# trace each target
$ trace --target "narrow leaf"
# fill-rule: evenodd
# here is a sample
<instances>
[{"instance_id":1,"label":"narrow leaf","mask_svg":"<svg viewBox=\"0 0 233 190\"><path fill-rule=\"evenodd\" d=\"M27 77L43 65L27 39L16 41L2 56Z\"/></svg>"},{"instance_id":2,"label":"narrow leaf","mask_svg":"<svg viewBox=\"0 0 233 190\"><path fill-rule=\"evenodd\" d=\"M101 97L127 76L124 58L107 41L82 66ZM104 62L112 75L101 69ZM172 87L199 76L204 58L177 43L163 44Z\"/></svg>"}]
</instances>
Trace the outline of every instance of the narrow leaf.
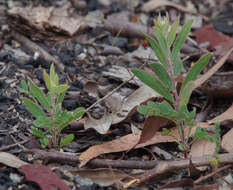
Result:
<instances>
[{"instance_id":1,"label":"narrow leaf","mask_svg":"<svg viewBox=\"0 0 233 190\"><path fill-rule=\"evenodd\" d=\"M80 108L76 108L73 113L73 119L75 120L81 118L85 112L85 109L81 107Z\"/></svg>"},{"instance_id":2,"label":"narrow leaf","mask_svg":"<svg viewBox=\"0 0 233 190\"><path fill-rule=\"evenodd\" d=\"M33 102L27 98L23 97L22 99L24 103L29 110L33 115L34 116L37 118L45 118L46 116L45 112L41 109L41 107Z\"/></svg>"},{"instance_id":3,"label":"narrow leaf","mask_svg":"<svg viewBox=\"0 0 233 190\"><path fill-rule=\"evenodd\" d=\"M64 100L65 95L66 91L65 91L59 95L57 99L56 105L56 109L59 108L61 108L62 101Z\"/></svg>"},{"instance_id":4,"label":"narrow leaf","mask_svg":"<svg viewBox=\"0 0 233 190\"><path fill-rule=\"evenodd\" d=\"M26 80L21 80L21 88L26 92L28 92L28 87L25 81Z\"/></svg>"},{"instance_id":5,"label":"narrow leaf","mask_svg":"<svg viewBox=\"0 0 233 190\"><path fill-rule=\"evenodd\" d=\"M172 90L173 88L172 89L172 84L171 79L164 67L160 64L156 63L152 63L154 64L150 64L150 66L155 73L163 84L165 86L169 89Z\"/></svg>"},{"instance_id":6,"label":"narrow leaf","mask_svg":"<svg viewBox=\"0 0 233 190\"><path fill-rule=\"evenodd\" d=\"M198 61L189 71L182 85L181 89L185 87L188 82L196 79L196 78L200 73L206 65L207 64L209 60L212 55L210 54L205 54L205 55L201 57Z\"/></svg>"},{"instance_id":7,"label":"narrow leaf","mask_svg":"<svg viewBox=\"0 0 233 190\"><path fill-rule=\"evenodd\" d=\"M172 25L171 29L168 36L168 48L170 48L174 41L176 36L177 29L179 25L179 18L177 18Z\"/></svg>"},{"instance_id":8,"label":"narrow leaf","mask_svg":"<svg viewBox=\"0 0 233 190\"><path fill-rule=\"evenodd\" d=\"M190 32L193 21L194 20L190 20L186 23L185 23L181 31L177 37L176 41L175 41L171 57L173 61L174 59L175 61L175 59L178 55L178 54L180 51L187 37L189 32Z\"/></svg>"},{"instance_id":9,"label":"narrow leaf","mask_svg":"<svg viewBox=\"0 0 233 190\"><path fill-rule=\"evenodd\" d=\"M164 87L162 83L155 78L150 74L142 70L134 69L132 69L133 74L138 77L141 81L151 88L164 97L170 101L174 103L174 101L173 97L170 93L166 88L167 87Z\"/></svg>"},{"instance_id":10,"label":"narrow leaf","mask_svg":"<svg viewBox=\"0 0 233 190\"><path fill-rule=\"evenodd\" d=\"M51 89L50 78L46 71L44 69L43 74L44 79L47 89L50 90Z\"/></svg>"},{"instance_id":11,"label":"narrow leaf","mask_svg":"<svg viewBox=\"0 0 233 190\"><path fill-rule=\"evenodd\" d=\"M163 53L165 56L166 58L168 55L168 49L166 40L162 32L157 28L155 28L154 31L156 37L163 52Z\"/></svg>"},{"instance_id":12,"label":"narrow leaf","mask_svg":"<svg viewBox=\"0 0 233 190\"><path fill-rule=\"evenodd\" d=\"M153 38L145 33L143 33L143 34L149 43L155 53L155 54L161 63L161 65L162 63L167 70L168 67L168 63L167 65L166 57L163 53L163 52L160 47L156 39Z\"/></svg>"},{"instance_id":13,"label":"narrow leaf","mask_svg":"<svg viewBox=\"0 0 233 190\"><path fill-rule=\"evenodd\" d=\"M42 138L46 138L46 137L42 131L36 128L32 128L32 134L37 137Z\"/></svg>"},{"instance_id":14,"label":"narrow leaf","mask_svg":"<svg viewBox=\"0 0 233 190\"><path fill-rule=\"evenodd\" d=\"M179 56L175 58L177 59L174 60L174 72L175 76L179 75L181 73L183 66L182 60L181 60Z\"/></svg>"},{"instance_id":15,"label":"narrow leaf","mask_svg":"<svg viewBox=\"0 0 233 190\"><path fill-rule=\"evenodd\" d=\"M69 87L67 84L63 84L58 86L55 88L55 93L60 94L66 91Z\"/></svg>"},{"instance_id":16,"label":"narrow leaf","mask_svg":"<svg viewBox=\"0 0 233 190\"><path fill-rule=\"evenodd\" d=\"M194 81L190 81L184 86L185 87L181 89L180 94L180 98L179 107L181 107L188 104L190 97L195 86L194 83Z\"/></svg>"},{"instance_id":17,"label":"narrow leaf","mask_svg":"<svg viewBox=\"0 0 233 190\"><path fill-rule=\"evenodd\" d=\"M50 107L47 99L44 93L40 88L35 85L31 79L27 80L29 81L30 91L33 96L39 101L41 105L45 107L48 111L50 111Z\"/></svg>"},{"instance_id":18,"label":"narrow leaf","mask_svg":"<svg viewBox=\"0 0 233 190\"><path fill-rule=\"evenodd\" d=\"M74 134L70 134L65 137L62 137L60 141L60 146L64 146L68 144L74 140Z\"/></svg>"}]
</instances>

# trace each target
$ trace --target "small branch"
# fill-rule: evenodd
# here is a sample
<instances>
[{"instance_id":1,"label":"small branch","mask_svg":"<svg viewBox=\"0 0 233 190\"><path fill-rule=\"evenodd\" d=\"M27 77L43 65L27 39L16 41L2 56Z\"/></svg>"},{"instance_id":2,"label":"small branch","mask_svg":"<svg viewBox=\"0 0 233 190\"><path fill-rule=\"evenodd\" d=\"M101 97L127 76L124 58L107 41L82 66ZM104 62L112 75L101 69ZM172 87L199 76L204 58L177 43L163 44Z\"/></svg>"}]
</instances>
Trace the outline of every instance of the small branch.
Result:
<instances>
[{"instance_id":1,"label":"small branch","mask_svg":"<svg viewBox=\"0 0 233 190\"><path fill-rule=\"evenodd\" d=\"M200 177L200 178L195 181L194 180L194 184L197 184L211 177L217 173L223 170L233 167L233 165L231 164L227 164L229 165L226 165L222 167L217 169L213 172L212 172L205 176Z\"/></svg>"},{"instance_id":2,"label":"small branch","mask_svg":"<svg viewBox=\"0 0 233 190\"><path fill-rule=\"evenodd\" d=\"M30 140L28 139L21 141L10 145L4 146L0 148L0 151L4 151L15 147L15 146L22 145L28 142Z\"/></svg>"},{"instance_id":3,"label":"small branch","mask_svg":"<svg viewBox=\"0 0 233 190\"><path fill-rule=\"evenodd\" d=\"M171 161L162 161L158 162L158 163L154 169L150 170L138 177L139 178L135 181L139 184L143 183L153 178L153 179L162 175L168 172L177 170L189 168L190 163L190 159L181 159L183 160ZM205 155L207 156L192 158L191 160L193 164L195 167L202 166L210 165L209 158L212 155ZM233 163L233 153L227 153L225 154L219 154L220 162L221 164L226 163Z\"/></svg>"}]
</instances>

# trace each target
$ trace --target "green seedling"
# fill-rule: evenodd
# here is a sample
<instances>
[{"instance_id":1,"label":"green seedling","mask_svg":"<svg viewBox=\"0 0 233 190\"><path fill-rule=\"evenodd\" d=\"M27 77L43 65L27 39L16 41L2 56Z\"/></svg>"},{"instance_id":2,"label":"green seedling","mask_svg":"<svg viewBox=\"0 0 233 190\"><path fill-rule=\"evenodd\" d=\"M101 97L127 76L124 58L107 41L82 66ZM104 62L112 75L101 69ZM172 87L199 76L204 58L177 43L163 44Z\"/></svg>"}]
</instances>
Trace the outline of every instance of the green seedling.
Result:
<instances>
[{"instance_id":1,"label":"green seedling","mask_svg":"<svg viewBox=\"0 0 233 190\"><path fill-rule=\"evenodd\" d=\"M84 113L84 109L80 107L74 110L73 112L62 109L62 103L67 90L70 86L67 84L59 84L59 80L58 76L55 72L53 63L50 69L49 75L45 70L43 73L45 83L48 90L47 94L41 89L29 78L27 82L24 80L21 81L21 89L28 97L21 98L28 109L36 119L34 120L33 125L36 127L32 129L32 134L37 137L38 137L43 148L48 147L58 148L62 146L66 145L73 141L74 137L74 134L70 134L64 137L61 136L61 132L69 123L82 117Z\"/></svg>"},{"instance_id":2,"label":"green seedling","mask_svg":"<svg viewBox=\"0 0 233 190\"><path fill-rule=\"evenodd\" d=\"M154 21L155 26L154 31L155 38L146 34L144 34L158 59L158 63L153 63L149 65L154 72L155 76L139 69L132 69L133 74L137 77L144 83L162 96L164 99L161 103L149 101L146 105L142 105L138 107L138 112L144 115L154 115L166 118L172 121L176 124L179 133L178 146L184 153L184 157L187 158L187 152L189 149L189 141L191 128L196 125L194 119L196 114L196 110L189 111L187 107L191 94L195 87L194 81L206 65L211 57L210 53L203 55L188 72L182 84L179 83L177 79L181 73L183 66L183 64L179 56L180 51L191 29L193 20L189 20L182 28L178 35L176 35L179 24L179 18L176 19L169 29L169 19L167 14L166 17L161 19L160 15L158 19ZM214 139L198 126L195 134L193 137L197 139L204 138L214 142ZM162 134L165 135L173 136L172 131L163 128ZM188 129L189 135L185 135L186 128Z\"/></svg>"}]
</instances>

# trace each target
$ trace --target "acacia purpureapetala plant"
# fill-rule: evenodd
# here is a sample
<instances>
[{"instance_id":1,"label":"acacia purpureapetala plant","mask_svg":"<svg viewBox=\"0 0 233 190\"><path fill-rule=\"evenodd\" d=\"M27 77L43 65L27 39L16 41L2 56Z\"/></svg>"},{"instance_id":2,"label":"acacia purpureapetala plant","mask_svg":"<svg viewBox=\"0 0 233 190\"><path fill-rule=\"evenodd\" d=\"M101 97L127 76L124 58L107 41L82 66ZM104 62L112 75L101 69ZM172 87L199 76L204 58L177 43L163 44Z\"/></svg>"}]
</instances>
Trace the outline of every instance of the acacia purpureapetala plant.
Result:
<instances>
[{"instance_id":1,"label":"acacia purpureapetala plant","mask_svg":"<svg viewBox=\"0 0 233 190\"><path fill-rule=\"evenodd\" d=\"M50 73L48 74L44 69L43 75L46 86L48 92L46 95L43 90L38 87L29 77L27 82L24 80L21 81L21 90L27 97L21 98L28 109L36 119L34 120L33 125L36 127L31 130L33 135L39 138L40 143L43 148L48 147L58 148L62 146L66 145L73 141L74 137L74 134L70 134L64 137L60 136L62 131L69 123L82 117L85 111L84 108L78 107L73 112L62 109L62 103L64 99L67 89L68 91L69 85L67 84L59 84L59 80L58 76L55 71L53 63L50 68Z\"/></svg>"},{"instance_id":2,"label":"acacia purpureapetala plant","mask_svg":"<svg viewBox=\"0 0 233 190\"><path fill-rule=\"evenodd\" d=\"M141 80L145 84L161 95L165 99L161 102L156 102L150 101L145 105L138 106L138 112L144 115L154 115L169 119L175 123L178 129L179 137L177 141L179 149L184 152L184 157L187 158L187 152L189 149L189 142L191 128L196 125L195 120L196 110L189 111L187 106L191 95L195 87L194 81L209 61L211 57L210 53L203 55L190 69L186 75L180 87L178 87L178 77L181 73L183 66L182 60L179 55L182 47L190 32L193 20L187 21L183 26L180 32L177 35L177 31L179 26L179 17L174 21L170 28L170 23L168 15L162 19L160 15L157 20L154 21L154 37L148 35L144 33L145 37L149 43L159 61L149 65L155 74L156 77L143 70L137 69L132 69L133 74ZM216 143L214 138L207 133L204 129L197 127L195 133L192 137L195 139L206 139ZM162 129L162 134L165 135L173 136L172 131L165 128ZM185 134L185 129L188 128L189 132L187 136Z\"/></svg>"}]
</instances>

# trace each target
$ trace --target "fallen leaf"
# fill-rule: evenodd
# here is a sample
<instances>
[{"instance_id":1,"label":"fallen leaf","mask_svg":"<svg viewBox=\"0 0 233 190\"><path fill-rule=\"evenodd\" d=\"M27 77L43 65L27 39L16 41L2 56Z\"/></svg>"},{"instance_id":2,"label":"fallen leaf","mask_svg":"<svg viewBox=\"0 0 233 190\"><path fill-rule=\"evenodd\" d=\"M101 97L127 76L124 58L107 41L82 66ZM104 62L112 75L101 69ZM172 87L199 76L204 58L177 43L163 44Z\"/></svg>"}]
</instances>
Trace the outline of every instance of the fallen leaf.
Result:
<instances>
[{"instance_id":1,"label":"fallen leaf","mask_svg":"<svg viewBox=\"0 0 233 190\"><path fill-rule=\"evenodd\" d=\"M233 129L229 130L224 136L223 134L221 145L221 147L225 150L230 153L233 153L233 137L232 139L233 135Z\"/></svg>"},{"instance_id":2,"label":"fallen leaf","mask_svg":"<svg viewBox=\"0 0 233 190\"><path fill-rule=\"evenodd\" d=\"M12 154L5 152L0 152L0 163L1 163L10 167L16 168L20 168L21 166L29 164L29 163L23 161L18 158Z\"/></svg>"},{"instance_id":3,"label":"fallen leaf","mask_svg":"<svg viewBox=\"0 0 233 190\"><path fill-rule=\"evenodd\" d=\"M169 136L162 136L160 132L157 132L152 139L144 143L138 144L136 143L140 140L141 133L135 134L129 134L118 139L104 143L99 145L95 145L89 148L81 154L79 158L80 162L79 168L85 165L88 161L102 154L125 151L129 150L133 148L138 148L158 143L167 142L174 142L176 141L173 137ZM196 125L204 128L209 127L209 123L200 122ZM173 135L177 138L178 138L178 131L176 127L173 131ZM191 134L192 135L195 131L195 127L192 127ZM187 127L184 134L188 134L188 128ZM137 144L136 146L134 145Z\"/></svg>"},{"instance_id":4,"label":"fallen leaf","mask_svg":"<svg viewBox=\"0 0 233 190\"><path fill-rule=\"evenodd\" d=\"M149 12L153 11L158 8L163 6L167 6L175 8L181 11L189 13L195 15L200 16L204 19L207 20L208 18L195 12L192 10L183 6L177 4L170 1L164 0L151 0L149 1L143 5L141 9L145 12Z\"/></svg>"},{"instance_id":5,"label":"fallen leaf","mask_svg":"<svg viewBox=\"0 0 233 190\"><path fill-rule=\"evenodd\" d=\"M130 95L128 97L125 101L122 102L122 106L120 110L119 111L112 114L113 119L113 123L111 124L115 124L120 122L124 120L128 117L135 113L136 111L137 106L153 98L159 97L160 95L150 88L145 85L143 85L140 87Z\"/></svg>"},{"instance_id":6,"label":"fallen leaf","mask_svg":"<svg viewBox=\"0 0 233 190\"><path fill-rule=\"evenodd\" d=\"M144 125L143 129L141 133L139 142L137 144L145 143L146 142L153 138L153 137L160 128L168 123L169 121L168 119L158 116L149 116L146 120L144 124Z\"/></svg>"},{"instance_id":7,"label":"fallen leaf","mask_svg":"<svg viewBox=\"0 0 233 190\"><path fill-rule=\"evenodd\" d=\"M113 119L112 120L112 115L109 113L105 113L103 117L100 119L96 119L92 118L90 114L89 113L89 117L88 119L84 124L84 128L86 129L91 128L95 129L98 133L102 134L106 134L110 127L112 123Z\"/></svg>"},{"instance_id":8,"label":"fallen leaf","mask_svg":"<svg viewBox=\"0 0 233 190\"><path fill-rule=\"evenodd\" d=\"M35 182L40 186L42 190L54 190L58 188L59 188L62 190L70 190L70 188L62 181L61 180L50 168L42 165L36 164L26 164L28 165L21 166L19 169L20 171L24 173L27 180Z\"/></svg>"},{"instance_id":9,"label":"fallen leaf","mask_svg":"<svg viewBox=\"0 0 233 190\"><path fill-rule=\"evenodd\" d=\"M85 122L84 127L85 129L92 128L94 129L101 134L106 134L112 124L115 124L121 122L135 113L136 111L137 106L153 98L160 96L160 95L150 88L144 85L140 87L125 99L123 102L119 103L121 106L117 105L112 108L117 111L112 113L105 113L105 114L102 118L97 120L89 116L89 119ZM120 107L116 110L116 107Z\"/></svg>"},{"instance_id":10,"label":"fallen leaf","mask_svg":"<svg viewBox=\"0 0 233 190\"><path fill-rule=\"evenodd\" d=\"M228 120L233 120L233 104L223 113L208 121L210 123L214 123L216 121L220 121L220 122Z\"/></svg>"},{"instance_id":11,"label":"fallen leaf","mask_svg":"<svg viewBox=\"0 0 233 190\"><path fill-rule=\"evenodd\" d=\"M209 42L212 49L213 48L214 48L222 43L231 41L232 40L229 36L225 35L222 33L215 30L212 24L207 24L209 25L206 25L201 28L197 29L194 33L195 37L196 37L196 41L199 43Z\"/></svg>"},{"instance_id":12,"label":"fallen leaf","mask_svg":"<svg viewBox=\"0 0 233 190\"><path fill-rule=\"evenodd\" d=\"M81 161L79 166L81 167L85 165L88 161L102 154L108 153L125 151L130 149L135 146L135 144L139 141L140 137L140 133L138 134L130 134L122 137L118 139L98 145L95 145L91 147L85 151L80 155L79 160ZM163 142L172 142L175 140L171 137L167 136L163 136L159 133L157 133L151 140L146 142L146 143L139 144L134 148L138 148L143 147L147 145Z\"/></svg>"},{"instance_id":13,"label":"fallen leaf","mask_svg":"<svg viewBox=\"0 0 233 190\"><path fill-rule=\"evenodd\" d=\"M213 155L215 152L215 147L216 147L215 143L211 142L210 141L206 139L201 139L203 140L198 140L193 143L191 147L190 154L189 152L190 157L201 157L205 155ZM208 166L203 166L201 167L197 167L198 169L202 171L206 169L207 167Z\"/></svg>"},{"instance_id":14,"label":"fallen leaf","mask_svg":"<svg viewBox=\"0 0 233 190\"><path fill-rule=\"evenodd\" d=\"M225 62L233 50L233 46L228 52L226 52L224 56L220 58L218 62L207 72L199 78L196 80L195 81L195 88L199 87L213 75Z\"/></svg>"},{"instance_id":15,"label":"fallen leaf","mask_svg":"<svg viewBox=\"0 0 233 190\"><path fill-rule=\"evenodd\" d=\"M91 179L94 183L98 184L101 186L108 186L112 185L117 182L118 182L122 179L130 177L130 176L122 171L115 169L108 169L103 168L99 169L85 169L74 171L69 171L73 174L78 174L80 177L85 178Z\"/></svg>"},{"instance_id":16,"label":"fallen leaf","mask_svg":"<svg viewBox=\"0 0 233 190\"><path fill-rule=\"evenodd\" d=\"M89 81L91 80L87 81L84 85L84 91L88 92L89 95L94 97L98 97L98 90L99 86L97 82L95 81Z\"/></svg>"}]
</instances>

